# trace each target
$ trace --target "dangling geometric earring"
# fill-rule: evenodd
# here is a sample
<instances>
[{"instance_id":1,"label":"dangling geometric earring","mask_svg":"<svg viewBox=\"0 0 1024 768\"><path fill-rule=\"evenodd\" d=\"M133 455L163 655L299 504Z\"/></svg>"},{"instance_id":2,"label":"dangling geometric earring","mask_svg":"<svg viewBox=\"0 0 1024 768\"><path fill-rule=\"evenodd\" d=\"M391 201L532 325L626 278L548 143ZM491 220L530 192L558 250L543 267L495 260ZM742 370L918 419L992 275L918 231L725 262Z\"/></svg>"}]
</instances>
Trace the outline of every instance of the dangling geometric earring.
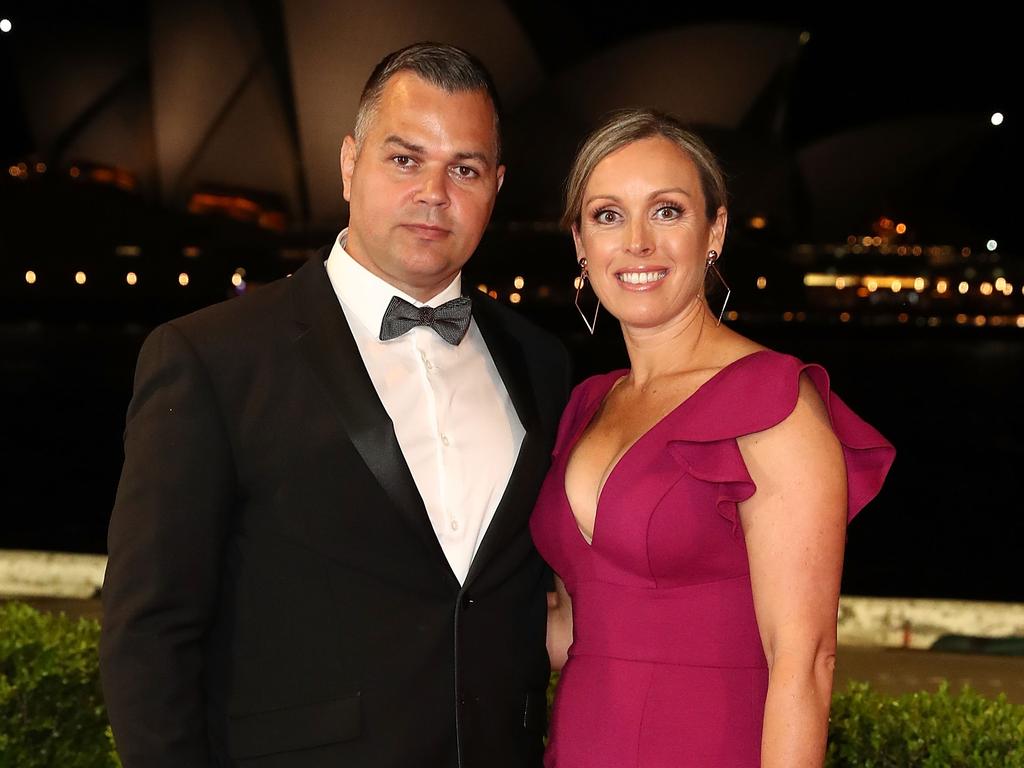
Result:
<instances>
[{"instance_id":1,"label":"dangling geometric earring","mask_svg":"<svg viewBox=\"0 0 1024 768\"><path fill-rule=\"evenodd\" d=\"M714 249L708 252L704 277L705 291L705 302L706 300L706 283L709 270L713 270L715 275L726 291L725 299L723 301L721 309L717 316L716 326L720 326L725 309L731 294L731 290L723 278L715 263L720 255Z\"/></svg>"},{"instance_id":2,"label":"dangling geometric earring","mask_svg":"<svg viewBox=\"0 0 1024 768\"><path fill-rule=\"evenodd\" d=\"M575 280L577 290L575 300L575 305L587 328L591 335L593 335L596 327L596 321L601 304L598 298L592 320L587 317L580 305L580 300L583 288L588 279L589 275L587 268L587 261L585 257L581 257L578 262L581 269L580 275Z\"/></svg>"}]
</instances>

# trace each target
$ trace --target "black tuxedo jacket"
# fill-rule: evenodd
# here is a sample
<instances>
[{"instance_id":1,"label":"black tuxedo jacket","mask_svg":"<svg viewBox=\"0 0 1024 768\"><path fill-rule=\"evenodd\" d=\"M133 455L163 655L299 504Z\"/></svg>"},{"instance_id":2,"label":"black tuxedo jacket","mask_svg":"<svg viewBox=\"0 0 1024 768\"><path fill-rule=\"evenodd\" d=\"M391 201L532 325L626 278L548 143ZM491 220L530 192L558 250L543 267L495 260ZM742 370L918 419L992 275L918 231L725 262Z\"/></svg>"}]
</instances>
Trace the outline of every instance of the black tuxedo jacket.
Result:
<instances>
[{"instance_id":1,"label":"black tuxedo jacket","mask_svg":"<svg viewBox=\"0 0 1024 768\"><path fill-rule=\"evenodd\" d=\"M140 353L125 435L125 462L110 526L101 653L103 686L117 745L126 768L241 766L313 768L453 766L487 768L540 765L548 667L545 647L546 571L530 540L526 523L545 473L569 380L565 350L556 340L484 295L474 293L474 317L526 432L510 483L479 548L464 586L460 586L443 555L386 413L373 388L323 265L326 250L288 277L243 297L162 325L148 337Z\"/></svg>"}]
</instances>

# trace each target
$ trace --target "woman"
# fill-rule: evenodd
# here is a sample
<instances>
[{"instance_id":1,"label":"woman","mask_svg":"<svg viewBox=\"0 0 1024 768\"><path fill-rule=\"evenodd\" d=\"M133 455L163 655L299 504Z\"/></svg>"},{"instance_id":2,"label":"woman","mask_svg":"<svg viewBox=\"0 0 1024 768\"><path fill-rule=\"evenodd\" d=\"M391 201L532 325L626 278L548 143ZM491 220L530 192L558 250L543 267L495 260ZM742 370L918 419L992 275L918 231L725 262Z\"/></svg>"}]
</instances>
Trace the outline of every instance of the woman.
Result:
<instances>
[{"instance_id":1,"label":"woman","mask_svg":"<svg viewBox=\"0 0 1024 768\"><path fill-rule=\"evenodd\" d=\"M670 117L648 109L617 112L583 144L570 174L564 223L571 228L583 282L589 282L602 307L620 321L632 367L593 377L576 387L561 423L552 465L530 524L538 548L559 576L549 627L549 649L554 667L566 659L555 701L546 765L561 768L822 766L835 655L837 609L846 524L878 491L895 453L890 445L831 392L825 370L761 346L720 324L720 312L709 307L704 286L719 278L715 262L723 249L727 222L723 176L706 145Z\"/></svg>"}]
</instances>

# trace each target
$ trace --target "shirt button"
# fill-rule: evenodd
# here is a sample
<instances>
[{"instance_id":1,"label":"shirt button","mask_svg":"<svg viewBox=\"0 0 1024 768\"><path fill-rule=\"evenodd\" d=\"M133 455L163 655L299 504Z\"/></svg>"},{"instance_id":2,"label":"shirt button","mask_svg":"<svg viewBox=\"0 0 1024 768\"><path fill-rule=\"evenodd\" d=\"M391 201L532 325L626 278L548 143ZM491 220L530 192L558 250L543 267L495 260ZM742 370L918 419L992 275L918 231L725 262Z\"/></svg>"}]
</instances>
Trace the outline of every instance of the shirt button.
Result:
<instances>
[{"instance_id":1,"label":"shirt button","mask_svg":"<svg viewBox=\"0 0 1024 768\"><path fill-rule=\"evenodd\" d=\"M441 437L441 441L443 445L447 447L450 443L449 439L446 435L442 434Z\"/></svg>"},{"instance_id":2,"label":"shirt button","mask_svg":"<svg viewBox=\"0 0 1024 768\"><path fill-rule=\"evenodd\" d=\"M430 360L424 359L425 368L429 371L432 371L434 367Z\"/></svg>"},{"instance_id":3,"label":"shirt button","mask_svg":"<svg viewBox=\"0 0 1024 768\"><path fill-rule=\"evenodd\" d=\"M459 527L459 524L457 520L452 520L450 524L450 526L453 531L457 531Z\"/></svg>"}]
</instances>

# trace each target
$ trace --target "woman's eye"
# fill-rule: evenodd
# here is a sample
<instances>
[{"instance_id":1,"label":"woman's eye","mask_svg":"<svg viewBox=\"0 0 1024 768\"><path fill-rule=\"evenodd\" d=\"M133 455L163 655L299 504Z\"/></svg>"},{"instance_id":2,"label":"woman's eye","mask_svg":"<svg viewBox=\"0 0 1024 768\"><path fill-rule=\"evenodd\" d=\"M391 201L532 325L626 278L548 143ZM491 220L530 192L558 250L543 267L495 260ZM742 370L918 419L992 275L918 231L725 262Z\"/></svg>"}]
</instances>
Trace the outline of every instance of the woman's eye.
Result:
<instances>
[{"instance_id":1,"label":"woman's eye","mask_svg":"<svg viewBox=\"0 0 1024 768\"><path fill-rule=\"evenodd\" d=\"M617 218L617 213L611 210L603 209L595 213L593 217L596 222L602 224L610 224L615 222Z\"/></svg>"},{"instance_id":2,"label":"woman's eye","mask_svg":"<svg viewBox=\"0 0 1024 768\"><path fill-rule=\"evenodd\" d=\"M677 206L667 205L659 207L656 211L656 217L660 220L668 221L678 218L682 211Z\"/></svg>"}]
</instances>

